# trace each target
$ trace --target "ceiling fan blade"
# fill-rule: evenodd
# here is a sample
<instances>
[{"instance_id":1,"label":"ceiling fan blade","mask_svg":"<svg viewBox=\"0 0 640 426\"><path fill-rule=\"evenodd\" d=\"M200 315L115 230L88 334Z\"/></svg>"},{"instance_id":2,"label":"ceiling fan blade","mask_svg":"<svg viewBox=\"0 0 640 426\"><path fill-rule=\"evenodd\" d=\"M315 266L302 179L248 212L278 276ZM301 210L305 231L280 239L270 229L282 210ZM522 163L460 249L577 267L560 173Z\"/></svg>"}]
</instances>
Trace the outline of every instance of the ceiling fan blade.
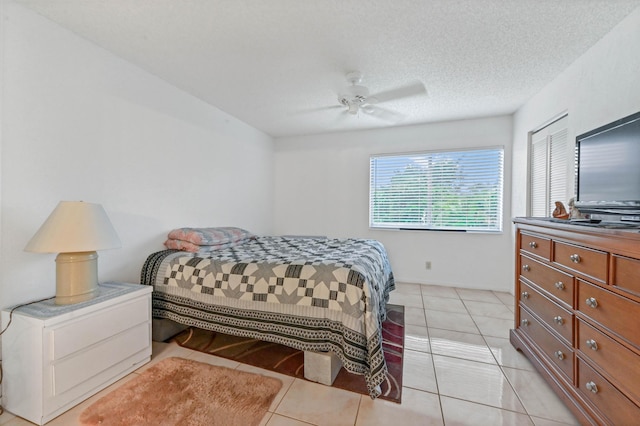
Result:
<instances>
[{"instance_id":1,"label":"ceiling fan blade","mask_svg":"<svg viewBox=\"0 0 640 426\"><path fill-rule=\"evenodd\" d=\"M367 98L367 103L379 103L408 97L427 93L426 89L423 83L417 81L408 85L378 93L371 96Z\"/></svg>"},{"instance_id":2,"label":"ceiling fan blade","mask_svg":"<svg viewBox=\"0 0 640 426\"><path fill-rule=\"evenodd\" d=\"M391 110L374 105L369 104L360 109L363 111L363 112L371 116L390 122L397 123L405 119L405 115Z\"/></svg>"},{"instance_id":3,"label":"ceiling fan blade","mask_svg":"<svg viewBox=\"0 0 640 426\"><path fill-rule=\"evenodd\" d=\"M302 109L292 112L289 113L289 115L296 115L313 113L333 110L338 109L342 109L346 108L342 105L333 105L329 106L326 106L310 108Z\"/></svg>"}]
</instances>

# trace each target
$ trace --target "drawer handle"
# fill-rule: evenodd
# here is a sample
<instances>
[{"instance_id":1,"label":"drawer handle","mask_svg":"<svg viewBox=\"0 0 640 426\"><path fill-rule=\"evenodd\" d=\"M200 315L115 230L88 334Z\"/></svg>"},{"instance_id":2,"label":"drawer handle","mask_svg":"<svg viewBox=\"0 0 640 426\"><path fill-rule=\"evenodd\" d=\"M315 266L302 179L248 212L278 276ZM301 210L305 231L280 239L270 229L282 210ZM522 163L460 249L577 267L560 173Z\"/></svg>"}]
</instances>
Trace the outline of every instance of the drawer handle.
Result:
<instances>
[{"instance_id":1,"label":"drawer handle","mask_svg":"<svg viewBox=\"0 0 640 426\"><path fill-rule=\"evenodd\" d=\"M586 345L591 349L595 351L599 350L598 349L598 346L596 341L594 339L590 339L586 341Z\"/></svg>"},{"instance_id":2,"label":"drawer handle","mask_svg":"<svg viewBox=\"0 0 640 426\"><path fill-rule=\"evenodd\" d=\"M596 308L598 306L598 302L597 301L594 297L590 297L585 300L585 302L588 306L592 308Z\"/></svg>"},{"instance_id":3,"label":"drawer handle","mask_svg":"<svg viewBox=\"0 0 640 426\"><path fill-rule=\"evenodd\" d=\"M554 351L554 355L560 360L563 360L565 358L565 354L561 351L559 350L555 352Z\"/></svg>"},{"instance_id":4,"label":"drawer handle","mask_svg":"<svg viewBox=\"0 0 640 426\"><path fill-rule=\"evenodd\" d=\"M570 255L570 260L574 263L580 263L581 259L579 255L577 254L574 254Z\"/></svg>"},{"instance_id":5,"label":"drawer handle","mask_svg":"<svg viewBox=\"0 0 640 426\"><path fill-rule=\"evenodd\" d=\"M522 268L525 272L526 270L527 272L531 270L531 269L529 265L526 264L522 266Z\"/></svg>"},{"instance_id":6,"label":"drawer handle","mask_svg":"<svg viewBox=\"0 0 640 426\"><path fill-rule=\"evenodd\" d=\"M588 381L590 382L587 382L585 386L586 386L587 390L588 390L595 394L596 392L597 394L598 390L597 385L592 381Z\"/></svg>"},{"instance_id":7,"label":"drawer handle","mask_svg":"<svg viewBox=\"0 0 640 426\"><path fill-rule=\"evenodd\" d=\"M537 242L533 241L529 242L529 247L533 249L537 248L538 246Z\"/></svg>"},{"instance_id":8,"label":"drawer handle","mask_svg":"<svg viewBox=\"0 0 640 426\"><path fill-rule=\"evenodd\" d=\"M560 290L564 290L565 288L565 286L563 282L559 281L554 284L556 288L556 289Z\"/></svg>"},{"instance_id":9,"label":"drawer handle","mask_svg":"<svg viewBox=\"0 0 640 426\"><path fill-rule=\"evenodd\" d=\"M555 316L553 319L556 324L561 325L564 323L564 319L560 316Z\"/></svg>"},{"instance_id":10,"label":"drawer handle","mask_svg":"<svg viewBox=\"0 0 640 426\"><path fill-rule=\"evenodd\" d=\"M529 320L525 318L521 320L521 325L524 326L528 326L530 324Z\"/></svg>"},{"instance_id":11,"label":"drawer handle","mask_svg":"<svg viewBox=\"0 0 640 426\"><path fill-rule=\"evenodd\" d=\"M521 293L521 297L524 299L528 299L530 295L528 292L525 291Z\"/></svg>"}]
</instances>

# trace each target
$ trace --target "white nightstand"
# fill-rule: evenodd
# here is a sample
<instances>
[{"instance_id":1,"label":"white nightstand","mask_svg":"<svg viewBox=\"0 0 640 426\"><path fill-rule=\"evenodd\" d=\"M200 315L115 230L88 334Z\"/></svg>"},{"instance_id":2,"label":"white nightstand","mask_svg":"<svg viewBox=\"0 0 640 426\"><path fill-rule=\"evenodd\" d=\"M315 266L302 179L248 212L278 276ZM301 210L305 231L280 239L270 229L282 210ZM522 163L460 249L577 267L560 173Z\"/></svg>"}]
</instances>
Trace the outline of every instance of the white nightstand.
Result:
<instances>
[{"instance_id":1,"label":"white nightstand","mask_svg":"<svg viewBox=\"0 0 640 426\"><path fill-rule=\"evenodd\" d=\"M13 314L12 323L2 337L3 405L7 411L41 425L56 417L149 361L151 354L151 297L152 287L134 284L108 282L100 284L98 296L92 300L72 305L55 306L53 299L17 309ZM6 325L9 320L9 309L2 311L2 324Z\"/></svg>"}]
</instances>

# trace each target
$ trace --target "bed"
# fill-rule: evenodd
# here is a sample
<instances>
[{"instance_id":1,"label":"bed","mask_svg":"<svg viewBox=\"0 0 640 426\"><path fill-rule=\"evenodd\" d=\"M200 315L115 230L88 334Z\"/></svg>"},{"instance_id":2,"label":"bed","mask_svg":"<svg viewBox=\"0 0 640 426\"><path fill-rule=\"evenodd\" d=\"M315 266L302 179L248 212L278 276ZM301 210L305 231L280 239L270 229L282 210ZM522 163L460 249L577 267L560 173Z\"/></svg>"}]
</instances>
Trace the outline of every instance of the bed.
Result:
<instances>
[{"instance_id":1,"label":"bed","mask_svg":"<svg viewBox=\"0 0 640 426\"><path fill-rule=\"evenodd\" d=\"M154 318L169 319L180 324L283 344L307 352L334 352L348 372L364 375L371 398L377 397L386 374L386 366L383 354L381 325L386 316L386 303L395 285L387 254L382 244L376 240L252 236L231 243L205 246L197 246L189 251L170 249L155 252L148 256L142 268L141 284L153 285L152 310Z\"/></svg>"}]
</instances>

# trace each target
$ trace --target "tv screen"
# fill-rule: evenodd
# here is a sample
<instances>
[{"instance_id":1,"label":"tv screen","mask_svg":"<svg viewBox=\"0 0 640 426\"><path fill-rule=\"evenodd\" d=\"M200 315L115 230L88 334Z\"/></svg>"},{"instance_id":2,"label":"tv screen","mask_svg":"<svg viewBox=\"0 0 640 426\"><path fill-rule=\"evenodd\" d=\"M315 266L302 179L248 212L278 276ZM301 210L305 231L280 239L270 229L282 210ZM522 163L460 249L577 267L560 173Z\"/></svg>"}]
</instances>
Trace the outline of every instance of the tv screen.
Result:
<instances>
[{"instance_id":1,"label":"tv screen","mask_svg":"<svg viewBox=\"0 0 640 426\"><path fill-rule=\"evenodd\" d=\"M628 213L630 209L640 211L640 112L634 114L581 135L576 138L577 150L577 189L576 206L582 211L596 213Z\"/></svg>"}]
</instances>

